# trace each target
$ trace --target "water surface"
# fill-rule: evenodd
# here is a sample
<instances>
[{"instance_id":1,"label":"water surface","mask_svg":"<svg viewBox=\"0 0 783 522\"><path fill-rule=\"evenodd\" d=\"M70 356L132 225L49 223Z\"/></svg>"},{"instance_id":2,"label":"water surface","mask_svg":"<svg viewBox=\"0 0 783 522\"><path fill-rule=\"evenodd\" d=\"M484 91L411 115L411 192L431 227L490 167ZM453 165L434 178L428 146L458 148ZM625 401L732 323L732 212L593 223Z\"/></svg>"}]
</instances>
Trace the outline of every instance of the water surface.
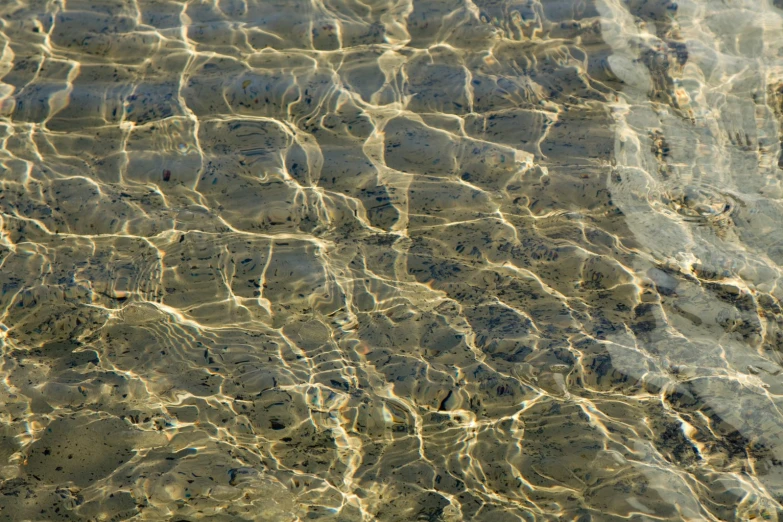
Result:
<instances>
[{"instance_id":1,"label":"water surface","mask_svg":"<svg viewBox=\"0 0 783 522\"><path fill-rule=\"evenodd\" d=\"M13 521L96 520L259 521L702 521L777 520L783 516L783 280L783 4L778 0L76 0L8 0L0 5L0 372L0 518Z\"/></svg>"}]
</instances>

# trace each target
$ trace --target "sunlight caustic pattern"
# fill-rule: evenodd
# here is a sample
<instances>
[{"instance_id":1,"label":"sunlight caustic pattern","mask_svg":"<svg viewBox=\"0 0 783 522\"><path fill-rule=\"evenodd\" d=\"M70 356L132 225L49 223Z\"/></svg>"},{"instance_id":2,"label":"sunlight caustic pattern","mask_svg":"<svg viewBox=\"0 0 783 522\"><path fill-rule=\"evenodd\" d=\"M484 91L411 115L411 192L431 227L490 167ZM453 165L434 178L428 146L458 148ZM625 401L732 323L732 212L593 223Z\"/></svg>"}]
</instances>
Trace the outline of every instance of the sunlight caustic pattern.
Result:
<instances>
[{"instance_id":1,"label":"sunlight caustic pattern","mask_svg":"<svg viewBox=\"0 0 783 522\"><path fill-rule=\"evenodd\" d=\"M131 0L11 0L0 3L0 339L3 354L0 393L0 517L5 520L444 521L778 520L783 514L782 268L783 262L783 5L777 0Z\"/></svg>"}]
</instances>

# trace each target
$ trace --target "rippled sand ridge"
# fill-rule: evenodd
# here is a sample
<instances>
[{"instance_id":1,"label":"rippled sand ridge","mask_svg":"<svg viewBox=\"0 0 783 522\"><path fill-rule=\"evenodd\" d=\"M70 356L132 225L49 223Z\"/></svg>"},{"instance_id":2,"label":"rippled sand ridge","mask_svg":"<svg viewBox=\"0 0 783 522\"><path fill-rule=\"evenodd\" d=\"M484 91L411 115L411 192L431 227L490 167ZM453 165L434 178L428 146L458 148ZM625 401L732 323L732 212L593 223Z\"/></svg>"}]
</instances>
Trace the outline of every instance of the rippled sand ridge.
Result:
<instances>
[{"instance_id":1,"label":"rippled sand ridge","mask_svg":"<svg viewBox=\"0 0 783 522\"><path fill-rule=\"evenodd\" d=\"M780 0L158 0L4 0L0 4L0 515L2 521L488 521L734 521L783 519L783 4Z\"/></svg>"}]
</instances>

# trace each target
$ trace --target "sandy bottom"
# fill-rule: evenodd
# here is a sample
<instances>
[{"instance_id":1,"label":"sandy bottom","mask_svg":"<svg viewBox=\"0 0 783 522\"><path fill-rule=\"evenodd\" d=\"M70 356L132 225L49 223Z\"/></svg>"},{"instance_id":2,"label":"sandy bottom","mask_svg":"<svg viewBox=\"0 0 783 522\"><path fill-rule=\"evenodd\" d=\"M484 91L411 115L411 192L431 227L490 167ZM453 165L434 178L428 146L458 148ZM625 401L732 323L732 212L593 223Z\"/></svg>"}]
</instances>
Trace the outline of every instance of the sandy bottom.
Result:
<instances>
[{"instance_id":1,"label":"sandy bottom","mask_svg":"<svg viewBox=\"0 0 783 522\"><path fill-rule=\"evenodd\" d=\"M777 0L104 0L5 0L0 9L0 519L12 521L488 521L734 521L783 519L783 64L783 2Z\"/></svg>"}]
</instances>

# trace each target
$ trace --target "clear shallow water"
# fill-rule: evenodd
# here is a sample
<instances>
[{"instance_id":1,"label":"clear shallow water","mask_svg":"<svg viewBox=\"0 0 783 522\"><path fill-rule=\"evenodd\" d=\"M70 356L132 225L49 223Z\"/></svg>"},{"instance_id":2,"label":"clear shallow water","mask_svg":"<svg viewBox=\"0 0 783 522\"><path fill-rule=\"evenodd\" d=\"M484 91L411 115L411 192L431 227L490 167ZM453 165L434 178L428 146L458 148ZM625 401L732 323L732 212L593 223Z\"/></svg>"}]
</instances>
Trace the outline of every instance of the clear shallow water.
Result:
<instances>
[{"instance_id":1,"label":"clear shallow water","mask_svg":"<svg viewBox=\"0 0 783 522\"><path fill-rule=\"evenodd\" d=\"M3 356L0 419L0 516L5 520L513 521L522 520L778 520L783 514L782 266L783 262L783 7L778 0L409 2L16 1L0 6L0 299Z\"/></svg>"}]
</instances>

